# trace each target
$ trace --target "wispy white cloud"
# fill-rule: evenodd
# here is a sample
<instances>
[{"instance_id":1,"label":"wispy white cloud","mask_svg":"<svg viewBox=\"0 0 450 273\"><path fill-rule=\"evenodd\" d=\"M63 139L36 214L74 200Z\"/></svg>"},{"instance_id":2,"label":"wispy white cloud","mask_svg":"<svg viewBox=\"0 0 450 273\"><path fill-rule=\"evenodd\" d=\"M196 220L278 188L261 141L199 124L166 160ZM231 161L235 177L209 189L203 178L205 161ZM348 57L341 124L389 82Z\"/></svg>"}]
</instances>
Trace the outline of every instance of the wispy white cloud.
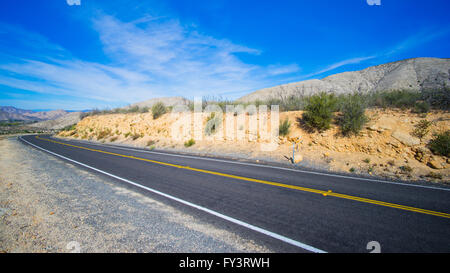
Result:
<instances>
[{"instance_id":1,"label":"wispy white cloud","mask_svg":"<svg viewBox=\"0 0 450 273\"><path fill-rule=\"evenodd\" d=\"M375 58L377 57L375 56L368 56L366 57L360 57L348 59L332 64L321 70L314 73L313 75L317 75L322 74L326 72L331 71L338 68L346 65L355 64L361 63L361 62Z\"/></svg>"},{"instance_id":2,"label":"wispy white cloud","mask_svg":"<svg viewBox=\"0 0 450 273\"><path fill-rule=\"evenodd\" d=\"M408 37L394 46L390 49L381 54L381 55L385 56L389 56L397 54L403 51L406 51L415 48L419 46L430 42L448 34L450 31L450 27L445 27L447 28L442 28L437 30L435 29L425 29L418 32Z\"/></svg>"},{"instance_id":3,"label":"wispy white cloud","mask_svg":"<svg viewBox=\"0 0 450 273\"><path fill-rule=\"evenodd\" d=\"M184 27L176 20L148 16L129 22L123 22L111 16L103 15L93 21L93 27L98 33L105 53L112 62L106 64L85 61L74 57L62 47L52 44L39 34L21 32L23 36L37 37L34 46L44 48L35 55L23 57L17 52L11 53L16 57L0 64L0 84L15 88L56 95L67 95L96 100L127 103L143 100L153 97L178 95L190 97L200 95L216 95L231 92L251 91L269 84L274 77L299 71L298 65L271 65L266 67L245 63L237 57L235 53L243 53L257 55L262 51L237 44L225 39L219 39L200 33L195 29Z\"/></svg>"},{"instance_id":4,"label":"wispy white cloud","mask_svg":"<svg viewBox=\"0 0 450 273\"><path fill-rule=\"evenodd\" d=\"M66 0L67 4L71 6L74 5L81 5L81 0Z\"/></svg>"}]
</instances>

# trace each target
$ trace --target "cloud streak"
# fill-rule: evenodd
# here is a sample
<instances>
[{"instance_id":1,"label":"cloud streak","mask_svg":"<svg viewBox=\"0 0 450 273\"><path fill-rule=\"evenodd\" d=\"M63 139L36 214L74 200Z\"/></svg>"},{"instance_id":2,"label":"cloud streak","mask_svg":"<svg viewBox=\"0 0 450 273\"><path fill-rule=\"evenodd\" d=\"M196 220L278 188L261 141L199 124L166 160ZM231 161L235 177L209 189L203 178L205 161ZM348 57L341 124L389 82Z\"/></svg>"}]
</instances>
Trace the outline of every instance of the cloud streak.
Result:
<instances>
[{"instance_id":1,"label":"cloud streak","mask_svg":"<svg viewBox=\"0 0 450 273\"><path fill-rule=\"evenodd\" d=\"M251 91L269 84L274 78L299 71L298 65L273 65L265 67L244 63L237 57L236 53L259 55L262 51L235 44L225 39L219 39L199 33L196 29L184 27L176 20L161 18L145 17L129 22L123 22L111 16L102 15L93 21L93 28L97 31L105 53L111 61L106 64L85 61L72 57L72 54L60 46L51 43L41 36L21 30L21 41L15 41L22 46L21 52L13 51L0 64L0 84L14 88L47 94L75 96L88 99L99 100L116 104L126 104L159 96L188 96L215 95L232 91L237 92ZM25 54L24 58L21 53L29 50L28 37L33 37L33 47L41 48L40 52L34 49L35 54ZM8 29L7 33L14 33L14 28L10 26L2 26Z\"/></svg>"}]
</instances>

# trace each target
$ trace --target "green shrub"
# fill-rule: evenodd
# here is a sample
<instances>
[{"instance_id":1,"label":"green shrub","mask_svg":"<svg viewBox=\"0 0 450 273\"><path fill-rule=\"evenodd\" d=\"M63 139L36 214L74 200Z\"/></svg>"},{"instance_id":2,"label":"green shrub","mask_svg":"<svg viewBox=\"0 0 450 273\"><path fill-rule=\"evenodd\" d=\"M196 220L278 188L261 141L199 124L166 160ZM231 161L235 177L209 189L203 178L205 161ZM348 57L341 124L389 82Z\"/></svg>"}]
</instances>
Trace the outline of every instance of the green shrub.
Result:
<instances>
[{"instance_id":1,"label":"green shrub","mask_svg":"<svg viewBox=\"0 0 450 273\"><path fill-rule=\"evenodd\" d=\"M411 173L413 170L410 166L406 165L404 166L400 166L399 168L402 172L403 173Z\"/></svg>"},{"instance_id":2,"label":"green shrub","mask_svg":"<svg viewBox=\"0 0 450 273\"><path fill-rule=\"evenodd\" d=\"M206 120L205 133L208 135L214 134L220 125L221 125L222 121L221 115L217 115L217 117L215 112L212 112L207 118Z\"/></svg>"},{"instance_id":3,"label":"green shrub","mask_svg":"<svg viewBox=\"0 0 450 273\"><path fill-rule=\"evenodd\" d=\"M129 113L138 113L140 111L138 106L134 106L130 108L126 111Z\"/></svg>"},{"instance_id":4,"label":"green shrub","mask_svg":"<svg viewBox=\"0 0 450 273\"><path fill-rule=\"evenodd\" d=\"M368 95L368 100L371 106L375 106L385 108L389 107L396 108L412 108L417 101L421 99L421 93L416 91L406 90L394 90L390 91L384 91L374 92Z\"/></svg>"},{"instance_id":5,"label":"green shrub","mask_svg":"<svg viewBox=\"0 0 450 273\"><path fill-rule=\"evenodd\" d=\"M97 138L99 140L104 138L110 135L111 131L108 129L104 130L103 130L98 133Z\"/></svg>"},{"instance_id":6,"label":"green shrub","mask_svg":"<svg viewBox=\"0 0 450 273\"><path fill-rule=\"evenodd\" d=\"M141 113L145 113L149 112L149 107L142 107L144 108L140 108L139 111Z\"/></svg>"},{"instance_id":7,"label":"green shrub","mask_svg":"<svg viewBox=\"0 0 450 273\"><path fill-rule=\"evenodd\" d=\"M191 140L186 141L184 144L185 147L189 147L194 145L195 144L195 140L193 139L189 139Z\"/></svg>"},{"instance_id":8,"label":"green shrub","mask_svg":"<svg viewBox=\"0 0 450 273\"><path fill-rule=\"evenodd\" d=\"M63 128L62 131L71 131L76 129L76 125L78 124L72 124L74 125L70 125Z\"/></svg>"},{"instance_id":9,"label":"green shrub","mask_svg":"<svg viewBox=\"0 0 450 273\"><path fill-rule=\"evenodd\" d=\"M447 130L447 131L435 134L433 139L430 141L429 146L430 149L434 154L443 156L450 157L450 130Z\"/></svg>"},{"instance_id":10,"label":"green shrub","mask_svg":"<svg viewBox=\"0 0 450 273\"><path fill-rule=\"evenodd\" d=\"M336 110L337 102L336 98L333 94L321 93L320 94L309 97L306 104L305 109L305 113L303 113L303 122L306 127L311 130L317 129L318 131L322 131L326 130L330 128L333 116L333 112Z\"/></svg>"},{"instance_id":11,"label":"green shrub","mask_svg":"<svg viewBox=\"0 0 450 273\"><path fill-rule=\"evenodd\" d=\"M357 135L362 129L365 124L367 123L368 119L365 114L365 109L366 107L361 95L357 94L349 95L345 97L342 101L340 105L340 110L342 114L339 120L339 124L341 128L342 134L347 136L353 134Z\"/></svg>"},{"instance_id":12,"label":"green shrub","mask_svg":"<svg viewBox=\"0 0 450 273\"><path fill-rule=\"evenodd\" d=\"M136 133L132 135L132 140L135 140L141 137L143 137L143 134L138 134Z\"/></svg>"},{"instance_id":13,"label":"green shrub","mask_svg":"<svg viewBox=\"0 0 450 273\"><path fill-rule=\"evenodd\" d=\"M428 113L430 110L430 106L428 102L424 101L419 101L421 102L416 102L414 106L413 111L415 113Z\"/></svg>"},{"instance_id":14,"label":"green shrub","mask_svg":"<svg viewBox=\"0 0 450 273\"><path fill-rule=\"evenodd\" d=\"M289 121L287 117L284 121L282 121L279 127L279 135L284 136L288 135L290 130L291 123Z\"/></svg>"},{"instance_id":15,"label":"green shrub","mask_svg":"<svg viewBox=\"0 0 450 273\"><path fill-rule=\"evenodd\" d=\"M162 102L158 102L152 106L151 111L152 111L153 119L157 119L158 118L167 112L166 106Z\"/></svg>"},{"instance_id":16,"label":"green shrub","mask_svg":"<svg viewBox=\"0 0 450 273\"><path fill-rule=\"evenodd\" d=\"M417 137L420 139L421 139L427 135L429 133L432 122L428 121L424 119L424 120L419 121L419 123L415 125L415 129L413 130L412 135Z\"/></svg>"},{"instance_id":17,"label":"green shrub","mask_svg":"<svg viewBox=\"0 0 450 273\"><path fill-rule=\"evenodd\" d=\"M422 91L422 99L427 102L430 106L434 108L446 110L450 110L450 87L443 87L445 88L433 89L427 89Z\"/></svg>"}]
</instances>

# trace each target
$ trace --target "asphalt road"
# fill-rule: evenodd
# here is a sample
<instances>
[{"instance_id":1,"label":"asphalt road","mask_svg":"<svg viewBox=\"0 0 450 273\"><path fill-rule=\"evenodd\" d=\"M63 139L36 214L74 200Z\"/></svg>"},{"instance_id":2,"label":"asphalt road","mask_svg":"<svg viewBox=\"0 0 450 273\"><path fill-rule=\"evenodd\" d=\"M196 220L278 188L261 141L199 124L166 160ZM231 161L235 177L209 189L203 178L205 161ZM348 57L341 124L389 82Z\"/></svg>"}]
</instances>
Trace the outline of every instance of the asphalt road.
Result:
<instances>
[{"instance_id":1,"label":"asphalt road","mask_svg":"<svg viewBox=\"0 0 450 273\"><path fill-rule=\"evenodd\" d=\"M386 182L361 178L327 174L227 160L180 155L169 153L57 139L46 136L27 135L19 138L23 143L42 149L72 163L110 177L159 197L189 208L203 217L213 217L224 226L239 232L254 234L254 239L266 242L279 251L346 252L371 252L370 244L379 245L382 252L450 252L450 188L426 185Z\"/></svg>"}]
</instances>

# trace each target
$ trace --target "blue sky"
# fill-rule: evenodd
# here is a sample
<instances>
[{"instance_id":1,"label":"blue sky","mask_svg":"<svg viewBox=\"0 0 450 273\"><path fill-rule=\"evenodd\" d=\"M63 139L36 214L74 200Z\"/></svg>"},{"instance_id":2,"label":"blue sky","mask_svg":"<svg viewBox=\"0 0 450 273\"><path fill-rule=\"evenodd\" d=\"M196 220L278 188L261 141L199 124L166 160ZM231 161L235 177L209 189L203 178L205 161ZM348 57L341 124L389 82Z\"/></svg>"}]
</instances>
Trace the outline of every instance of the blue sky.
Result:
<instances>
[{"instance_id":1,"label":"blue sky","mask_svg":"<svg viewBox=\"0 0 450 273\"><path fill-rule=\"evenodd\" d=\"M213 96L234 99L254 90L275 85L326 76L345 71L359 70L373 65L414 57L432 57L449 58L450 32L450 0L381 0L381 6L368 5L366 0L265 1L235 0L98 1L81 0L79 5L68 5L78 0L15 0L2 2L0 12L0 104L29 109L71 109L112 108L156 97L171 96Z\"/></svg>"}]
</instances>

